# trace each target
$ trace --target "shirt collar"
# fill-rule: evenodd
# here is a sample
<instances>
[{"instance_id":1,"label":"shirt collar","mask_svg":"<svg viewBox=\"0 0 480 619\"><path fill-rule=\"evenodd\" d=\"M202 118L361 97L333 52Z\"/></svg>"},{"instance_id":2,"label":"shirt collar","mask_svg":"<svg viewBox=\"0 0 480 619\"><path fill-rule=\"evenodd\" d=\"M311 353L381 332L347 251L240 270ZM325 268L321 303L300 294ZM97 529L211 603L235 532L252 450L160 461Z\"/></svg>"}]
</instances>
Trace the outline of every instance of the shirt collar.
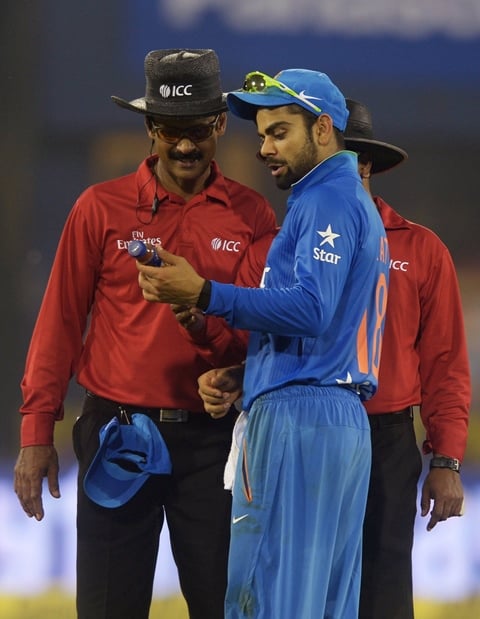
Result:
<instances>
[{"instance_id":1,"label":"shirt collar","mask_svg":"<svg viewBox=\"0 0 480 619\"><path fill-rule=\"evenodd\" d=\"M374 201L380 214L385 229L407 229L411 228L411 222L410 222L399 214L380 197L378 196L374 196Z\"/></svg>"},{"instance_id":2,"label":"shirt collar","mask_svg":"<svg viewBox=\"0 0 480 619\"><path fill-rule=\"evenodd\" d=\"M138 204L147 204L151 203L156 195L159 203L167 199L173 202L179 202L183 203L183 200L174 194L167 192L157 179L154 173L154 168L155 164L158 159L157 155L152 155L143 161L138 168L136 177L138 195L137 200ZM212 160L211 167L211 175L209 184L199 195L205 200L210 199L221 203L226 206L230 206L230 199L225 178L221 172L217 163Z\"/></svg>"},{"instance_id":3,"label":"shirt collar","mask_svg":"<svg viewBox=\"0 0 480 619\"><path fill-rule=\"evenodd\" d=\"M357 155L351 151L341 150L328 157L318 164L298 181L292 185L292 190L293 194L304 190L311 185L324 181L331 173L342 169L347 171L351 170L358 175L358 170Z\"/></svg>"}]
</instances>

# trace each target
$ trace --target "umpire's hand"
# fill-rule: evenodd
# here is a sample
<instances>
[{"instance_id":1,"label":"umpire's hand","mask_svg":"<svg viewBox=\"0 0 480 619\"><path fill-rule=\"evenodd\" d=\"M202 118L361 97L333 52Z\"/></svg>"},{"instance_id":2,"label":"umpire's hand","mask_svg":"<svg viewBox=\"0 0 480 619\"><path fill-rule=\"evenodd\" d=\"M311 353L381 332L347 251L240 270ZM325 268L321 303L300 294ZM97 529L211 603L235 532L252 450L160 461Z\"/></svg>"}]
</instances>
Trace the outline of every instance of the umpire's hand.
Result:
<instances>
[{"instance_id":1,"label":"umpire's hand","mask_svg":"<svg viewBox=\"0 0 480 619\"><path fill-rule=\"evenodd\" d=\"M421 515L424 517L429 513L431 501L433 499L433 506L430 519L427 525L427 531L432 530L438 522L447 520L450 517L463 515L463 507L464 495L462 483L459 473L450 469L434 468L429 471L423 485L421 496Z\"/></svg>"},{"instance_id":2,"label":"umpire's hand","mask_svg":"<svg viewBox=\"0 0 480 619\"><path fill-rule=\"evenodd\" d=\"M198 392L203 401L205 410L213 418L220 418L226 415L235 402L242 395L242 389L244 369L244 365L238 365L225 368L213 369L206 372L198 377L198 383L199 387Z\"/></svg>"},{"instance_id":3,"label":"umpire's hand","mask_svg":"<svg viewBox=\"0 0 480 619\"><path fill-rule=\"evenodd\" d=\"M42 497L42 488L43 478L47 477L50 494L55 498L60 498L60 493L58 477L59 468L57 451L54 446L29 446L21 449L14 470L14 489L23 508L28 517L34 517L38 521L42 520L44 516Z\"/></svg>"}]
</instances>

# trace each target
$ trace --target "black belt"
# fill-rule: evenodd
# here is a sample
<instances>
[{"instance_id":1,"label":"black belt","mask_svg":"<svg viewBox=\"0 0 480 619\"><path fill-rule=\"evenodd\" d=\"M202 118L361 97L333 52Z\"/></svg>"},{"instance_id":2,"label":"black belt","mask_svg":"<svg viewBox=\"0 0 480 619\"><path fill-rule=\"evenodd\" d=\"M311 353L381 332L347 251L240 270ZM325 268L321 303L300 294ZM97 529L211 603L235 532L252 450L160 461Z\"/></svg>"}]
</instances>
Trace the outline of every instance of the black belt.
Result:
<instances>
[{"instance_id":1,"label":"black belt","mask_svg":"<svg viewBox=\"0 0 480 619\"><path fill-rule=\"evenodd\" d=\"M203 415L200 413L193 413L187 410L181 409L159 408L147 408L131 405L119 403L96 395L87 390L87 396L96 400L104 407L110 407L114 414L120 415L125 413L129 415L135 413L145 414L156 421L165 422L173 422L180 423L187 422L192 416Z\"/></svg>"},{"instance_id":2,"label":"black belt","mask_svg":"<svg viewBox=\"0 0 480 619\"><path fill-rule=\"evenodd\" d=\"M413 407L409 406L402 410L389 413L369 414L368 417L371 428L378 428L406 423L413 421Z\"/></svg>"}]
</instances>

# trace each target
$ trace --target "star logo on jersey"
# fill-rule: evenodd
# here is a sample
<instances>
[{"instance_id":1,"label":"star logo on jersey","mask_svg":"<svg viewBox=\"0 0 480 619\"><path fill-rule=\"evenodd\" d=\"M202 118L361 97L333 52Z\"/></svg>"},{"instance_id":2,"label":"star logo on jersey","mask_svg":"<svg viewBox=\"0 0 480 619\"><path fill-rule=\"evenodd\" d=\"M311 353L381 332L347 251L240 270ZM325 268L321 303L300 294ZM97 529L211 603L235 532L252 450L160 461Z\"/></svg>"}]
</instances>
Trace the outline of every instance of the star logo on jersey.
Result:
<instances>
[{"instance_id":1,"label":"star logo on jersey","mask_svg":"<svg viewBox=\"0 0 480 619\"><path fill-rule=\"evenodd\" d=\"M321 236L323 240L320 242L319 247L328 243L332 248L336 247L334 243L335 239L340 237L340 235L332 231L331 224L329 224L325 231L316 231Z\"/></svg>"}]
</instances>

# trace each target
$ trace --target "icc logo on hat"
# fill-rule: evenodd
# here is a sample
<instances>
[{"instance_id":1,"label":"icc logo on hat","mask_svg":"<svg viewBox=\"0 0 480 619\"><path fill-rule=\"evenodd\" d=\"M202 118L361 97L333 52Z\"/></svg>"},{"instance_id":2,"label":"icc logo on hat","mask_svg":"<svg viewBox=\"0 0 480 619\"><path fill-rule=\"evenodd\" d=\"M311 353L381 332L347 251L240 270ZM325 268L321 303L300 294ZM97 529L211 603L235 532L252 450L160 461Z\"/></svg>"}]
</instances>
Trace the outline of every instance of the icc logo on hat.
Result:
<instances>
[{"instance_id":1,"label":"icc logo on hat","mask_svg":"<svg viewBox=\"0 0 480 619\"><path fill-rule=\"evenodd\" d=\"M171 96L192 96L191 88L192 90L192 84L182 85L176 85L170 86L166 84L162 84L159 88L159 94L164 98L168 98Z\"/></svg>"}]
</instances>

